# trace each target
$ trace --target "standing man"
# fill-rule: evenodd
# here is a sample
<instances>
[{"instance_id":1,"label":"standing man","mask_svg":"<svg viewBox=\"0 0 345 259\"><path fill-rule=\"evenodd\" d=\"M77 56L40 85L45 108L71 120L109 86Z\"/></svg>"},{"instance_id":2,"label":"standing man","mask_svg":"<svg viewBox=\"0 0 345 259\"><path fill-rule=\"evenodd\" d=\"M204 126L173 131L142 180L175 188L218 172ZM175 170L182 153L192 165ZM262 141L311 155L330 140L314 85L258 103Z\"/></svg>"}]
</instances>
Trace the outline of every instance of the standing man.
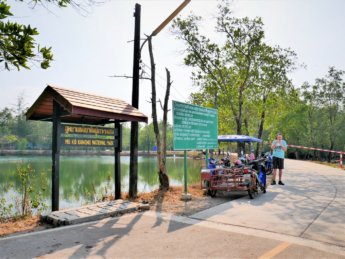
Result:
<instances>
[{"instance_id":1,"label":"standing man","mask_svg":"<svg viewBox=\"0 0 345 259\"><path fill-rule=\"evenodd\" d=\"M276 172L278 168L279 170L279 180L278 184L280 185L284 185L285 184L281 181L282 179L282 174L284 167L284 161L285 153L287 150L287 145L286 141L282 139L282 134L278 133L275 140L272 143L271 148L273 151L273 155L272 153L273 159L273 176L272 183L270 184L275 185L276 183Z\"/></svg>"}]
</instances>

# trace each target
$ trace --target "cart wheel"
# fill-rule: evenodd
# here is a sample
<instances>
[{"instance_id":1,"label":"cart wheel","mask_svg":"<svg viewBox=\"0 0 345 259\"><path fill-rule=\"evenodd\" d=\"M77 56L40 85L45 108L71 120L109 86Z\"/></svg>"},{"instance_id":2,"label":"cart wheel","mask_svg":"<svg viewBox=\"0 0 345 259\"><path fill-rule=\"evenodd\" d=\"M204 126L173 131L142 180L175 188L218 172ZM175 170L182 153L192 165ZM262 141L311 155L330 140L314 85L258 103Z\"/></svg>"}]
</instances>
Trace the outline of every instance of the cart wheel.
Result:
<instances>
[{"instance_id":1,"label":"cart wheel","mask_svg":"<svg viewBox=\"0 0 345 259\"><path fill-rule=\"evenodd\" d=\"M266 193L266 189L265 186L264 186L260 184L260 188L263 193Z\"/></svg>"},{"instance_id":2,"label":"cart wheel","mask_svg":"<svg viewBox=\"0 0 345 259\"><path fill-rule=\"evenodd\" d=\"M212 197L213 199L216 195L217 190L210 190L209 188L208 193L208 195Z\"/></svg>"},{"instance_id":3,"label":"cart wheel","mask_svg":"<svg viewBox=\"0 0 345 259\"><path fill-rule=\"evenodd\" d=\"M206 188L210 187L210 182L208 180L204 180L203 183L203 187L207 187Z\"/></svg>"},{"instance_id":4,"label":"cart wheel","mask_svg":"<svg viewBox=\"0 0 345 259\"><path fill-rule=\"evenodd\" d=\"M262 192L265 193L266 193L266 188L262 183L258 182L257 183L257 187L259 187Z\"/></svg>"},{"instance_id":5,"label":"cart wheel","mask_svg":"<svg viewBox=\"0 0 345 259\"><path fill-rule=\"evenodd\" d=\"M249 194L250 199L254 199L254 191L250 188L248 186L248 191L247 189L248 192L248 196Z\"/></svg>"}]
</instances>

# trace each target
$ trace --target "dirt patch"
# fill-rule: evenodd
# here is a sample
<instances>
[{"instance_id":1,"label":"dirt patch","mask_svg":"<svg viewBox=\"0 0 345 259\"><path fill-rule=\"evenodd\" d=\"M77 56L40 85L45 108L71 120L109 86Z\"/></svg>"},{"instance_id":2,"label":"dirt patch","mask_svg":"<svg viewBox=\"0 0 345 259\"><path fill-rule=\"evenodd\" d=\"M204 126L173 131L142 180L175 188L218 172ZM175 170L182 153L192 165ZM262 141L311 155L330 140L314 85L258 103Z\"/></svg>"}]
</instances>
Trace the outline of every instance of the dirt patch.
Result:
<instances>
[{"instance_id":1,"label":"dirt patch","mask_svg":"<svg viewBox=\"0 0 345 259\"><path fill-rule=\"evenodd\" d=\"M189 201L185 201L181 200L181 197L184 192L184 187L171 187L168 192L163 192L158 190L148 193L139 194L138 198L135 200L138 202L148 202L150 205L150 210L162 212L167 212L172 213L176 215L181 215L188 216L198 212L215 206L230 200L231 199L237 198L237 196L229 196L229 194L225 194L221 193L215 198L211 198L210 196L206 196L203 190L200 189L200 186L192 186L188 188L188 193L192 195L192 199Z\"/></svg>"},{"instance_id":2,"label":"dirt patch","mask_svg":"<svg viewBox=\"0 0 345 259\"><path fill-rule=\"evenodd\" d=\"M51 228L51 226L40 222L40 217L38 216L32 216L34 217L29 217L13 219L4 222L0 222L0 237L9 236L13 234L24 233L32 232L36 231L45 230L43 229Z\"/></svg>"},{"instance_id":3,"label":"dirt patch","mask_svg":"<svg viewBox=\"0 0 345 259\"><path fill-rule=\"evenodd\" d=\"M176 215L181 215L188 216L200 211L210 208L233 199L238 198L238 195L231 195L228 193L219 193L215 199L205 195L203 190L201 190L200 185L188 187L188 191L192 196L192 200L186 202L181 200L181 197L184 191L184 187L172 187L166 192L164 192L157 190L147 193L139 193L138 198L133 201L136 202L144 202L150 204L150 210L155 211L172 213ZM51 227L51 226L40 222L39 216L29 217L20 219L12 220L5 222L0 222L0 237L1 237L43 230ZM124 199L129 198L124 195Z\"/></svg>"}]
</instances>

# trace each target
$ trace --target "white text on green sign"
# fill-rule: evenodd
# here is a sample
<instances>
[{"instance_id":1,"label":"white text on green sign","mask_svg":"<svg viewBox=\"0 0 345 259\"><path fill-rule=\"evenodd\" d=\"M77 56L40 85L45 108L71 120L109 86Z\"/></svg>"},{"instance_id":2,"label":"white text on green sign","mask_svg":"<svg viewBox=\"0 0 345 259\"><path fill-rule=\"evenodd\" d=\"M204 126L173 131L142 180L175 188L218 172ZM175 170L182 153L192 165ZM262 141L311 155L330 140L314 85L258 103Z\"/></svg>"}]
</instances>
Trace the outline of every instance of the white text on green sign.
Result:
<instances>
[{"instance_id":1,"label":"white text on green sign","mask_svg":"<svg viewBox=\"0 0 345 259\"><path fill-rule=\"evenodd\" d=\"M189 104L173 101L173 130L174 134L173 138L174 146L174 150L182 150L205 149L210 149L218 147L218 112L216 109L206 108Z\"/></svg>"}]
</instances>

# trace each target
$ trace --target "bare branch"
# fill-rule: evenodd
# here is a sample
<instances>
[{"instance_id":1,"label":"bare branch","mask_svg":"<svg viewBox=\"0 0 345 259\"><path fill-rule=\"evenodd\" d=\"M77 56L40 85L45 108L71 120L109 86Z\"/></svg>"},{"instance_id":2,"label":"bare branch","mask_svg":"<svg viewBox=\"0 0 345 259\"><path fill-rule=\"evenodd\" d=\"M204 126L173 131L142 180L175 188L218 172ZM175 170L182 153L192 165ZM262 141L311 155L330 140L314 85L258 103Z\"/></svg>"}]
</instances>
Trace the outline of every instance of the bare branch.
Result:
<instances>
[{"instance_id":1,"label":"bare branch","mask_svg":"<svg viewBox=\"0 0 345 259\"><path fill-rule=\"evenodd\" d=\"M123 76L119 75L115 75L111 76L107 76L110 77L121 78L132 79L133 77L132 76L122 75Z\"/></svg>"},{"instance_id":2,"label":"bare branch","mask_svg":"<svg viewBox=\"0 0 345 259\"><path fill-rule=\"evenodd\" d=\"M132 79L133 77L132 76L122 75L123 76L119 75L112 75L114 76L109 76L107 77L121 78ZM138 79L147 80L151 80L151 78L145 77L141 77Z\"/></svg>"}]
</instances>

